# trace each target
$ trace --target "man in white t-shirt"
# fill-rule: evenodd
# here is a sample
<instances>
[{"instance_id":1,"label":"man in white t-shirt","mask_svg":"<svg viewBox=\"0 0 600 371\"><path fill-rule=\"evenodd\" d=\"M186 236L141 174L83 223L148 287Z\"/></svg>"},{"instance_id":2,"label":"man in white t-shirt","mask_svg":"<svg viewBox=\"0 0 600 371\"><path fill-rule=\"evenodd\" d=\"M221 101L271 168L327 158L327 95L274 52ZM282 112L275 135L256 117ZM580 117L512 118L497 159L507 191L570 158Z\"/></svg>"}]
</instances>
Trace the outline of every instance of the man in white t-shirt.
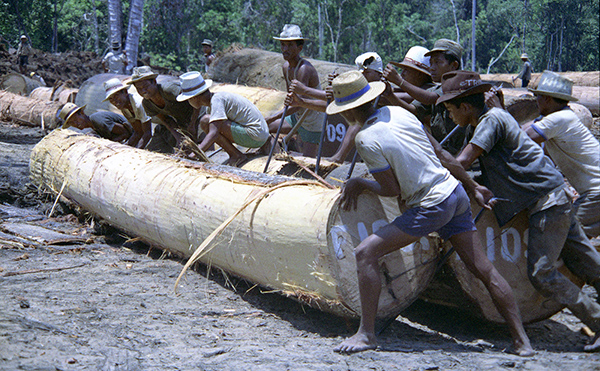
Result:
<instances>
[{"instance_id":1,"label":"man in white t-shirt","mask_svg":"<svg viewBox=\"0 0 600 371\"><path fill-rule=\"evenodd\" d=\"M546 70L541 77L537 89L528 89L535 94L541 115L531 124L524 128L527 134L537 143L545 143L545 149L554 162L579 194L578 198L574 203L574 209L586 235L590 238L600 236L600 143L582 123L574 112L569 108L568 103L577 100L572 94L572 82L556 73Z\"/></svg>"},{"instance_id":2,"label":"man in white t-shirt","mask_svg":"<svg viewBox=\"0 0 600 371\"><path fill-rule=\"evenodd\" d=\"M221 92L213 93L208 90L213 81L204 79L199 72L193 71L180 76L182 91L177 97L177 101L188 101L192 107L198 109L203 106L209 107L208 113L200 119L201 128L207 135L198 147L203 151L207 151L215 142L229 154L228 164L232 166L240 166L248 157L239 151L233 143L250 148L259 148L264 145L269 137L268 126L263 116L256 106L243 96L227 92Z\"/></svg>"},{"instance_id":3,"label":"man in white t-shirt","mask_svg":"<svg viewBox=\"0 0 600 371\"><path fill-rule=\"evenodd\" d=\"M143 107L142 99L139 95L135 95L128 93L128 86L122 83L121 79L113 78L106 81L104 85L106 97L103 101L108 101L122 112L123 115L133 127L133 133L126 144L138 148L145 148L152 136L151 118L146 113Z\"/></svg>"},{"instance_id":4,"label":"man in white t-shirt","mask_svg":"<svg viewBox=\"0 0 600 371\"><path fill-rule=\"evenodd\" d=\"M436 230L443 239L449 239L467 268L485 284L504 319L509 324L516 353L523 356L533 356L533 351L523 327L518 308L510 287L488 259L477 236L471 213L469 199L459 179L482 207L491 208L487 202L492 196L491 192L471 179L457 161L428 134L416 116L401 107L383 107L377 110L371 102L386 89L383 82L368 82L359 71L350 71L339 76L331 82L335 100L327 108L327 114L341 113L349 124L363 126L355 139L356 148L375 179L353 178L347 182L342 195L342 207L347 210L356 207L358 196L365 191L370 191L382 196L399 196L410 209L362 241L355 250L362 313L359 331L334 350L348 354L375 348L377 343L374 330L379 298L382 286L379 269L379 258L407 245Z\"/></svg>"}]
</instances>

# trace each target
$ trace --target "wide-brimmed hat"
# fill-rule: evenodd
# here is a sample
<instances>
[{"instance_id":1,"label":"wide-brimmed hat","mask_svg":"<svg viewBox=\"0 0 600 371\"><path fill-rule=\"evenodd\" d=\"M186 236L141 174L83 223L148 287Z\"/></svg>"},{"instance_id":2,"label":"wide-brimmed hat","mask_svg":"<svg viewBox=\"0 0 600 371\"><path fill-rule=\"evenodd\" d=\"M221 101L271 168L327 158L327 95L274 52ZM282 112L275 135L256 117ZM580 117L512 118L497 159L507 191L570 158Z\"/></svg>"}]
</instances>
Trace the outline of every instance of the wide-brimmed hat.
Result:
<instances>
[{"instance_id":1,"label":"wide-brimmed hat","mask_svg":"<svg viewBox=\"0 0 600 371\"><path fill-rule=\"evenodd\" d=\"M373 100L385 91L385 83L378 81L369 83L361 72L357 71L349 71L336 77L332 82L334 101L329 104L326 109L326 113L330 115L338 113L358 107Z\"/></svg>"},{"instance_id":2,"label":"wide-brimmed hat","mask_svg":"<svg viewBox=\"0 0 600 371\"><path fill-rule=\"evenodd\" d=\"M151 68L148 66L142 66L138 67L134 67L132 73L131 79L126 83L130 85L135 83L136 82L149 79L155 79L158 75L159 74L153 72Z\"/></svg>"},{"instance_id":3,"label":"wide-brimmed hat","mask_svg":"<svg viewBox=\"0 0 600 371\"><path fill-rule=\"evenodd\" d=\"M119 78L112 78L104 82L103 86L105 90L106 98L102 101L107 101L113 95L119 91L126 89L128 89L128 86L124 84L123 83Z\"/></svg>"},{"instance_id":4,"label":"wide-brimmed hat","mask_svg":"<svg viewBox=\"0 0 600 371\"><path fill-rule=\"evenodd\" d=\"M372 52L368 52L360 55L355 59L355 62L359 71L363 71L367 68L375 70L383 74L383 65L381 57L376 53Z\"/></svg>"},{"instance_id":5,"label":"wide-brimmed hat","mask_svg":"<svg viewBox=\"0 0 600 371\"><path fill-rule=\"evenodd\" d=\"M554 72L547 70L543 72L536 89L529 88L528 90L534 93L534 94L550 96L556 98L568 101L576 101L579 99L572 96L572 91L573 81Z\"/></svg>"},{"instance_id":6,"label":"wide-brimmed hat","mask_svg":"<svg viewBox=\"0 0 600 371\"><path fill-rule=\"evenodd\" d=\"M405 56L403 61L399 62L391 61L390 63L398 67L405 68L410 68L426 74L431 77L430 70L430 57L425 55L430 51L426 48L421 46L412 46L408 51Z\"/></svg>"},{"instance_id":7,"label":"wide-brimmed hat","mask_svg":"<svg viewBox=\"0 0 600 371\"><path fill-rule=\"evenodd\" d=\"M180 102L189 99L206 91L212 84L212 80L205 80L202 76L200 72L195 71L191 71L183 74L180 76L180 80L182 91L175 99Z\"/></svg>"},{"instance_id":8,"label":"wide-brimmed hat","mask_svg":"<svg viewBox=\"0 0 600 371\"><path fill-rule=\"evenodd\" d=\"M437 52L442 52L456 57L456 59L461 60L462 56L464 50L461 45L454 41L447 39L438 39L434 44L434 48L428 52L423 55L430 56Z\"/></svg>"},{"instance_id":9,"label":"wide-brimmed hat","mask_svg":"<svg viewBox=\"0 0 600 371\"><path fill-rule=\"evenodd\" d=\"M285 24L281 33L279 37L273 37L273 39L278 40L288 41L295 40L308 40L303 37L301 30L299 26L294 24Z\"/></svg>"},{"instance_id":10,"label":"wide-brimmed hat","mask_svg":"<svg viewBox=\"0 0 600 371\"><path fill-rule=\"evenodd\" d=\"M442 86L443 95L438 98L436 104L438 104L458 98L485 92L489 90L493 85L482 81L478 73L470 71L452 71L444 74L442 77Z\"/></svg>"},{"instance_id":11,"label":"wide-brimmed hat","mask_svg":"<svg viewBox=\"0 0 600 371\"><path fill-rule=\"evenodd\" d=\"M59 117L64 121L62 127L63 128L67 128L71 126L69 122L70 118L77 112L86 108L85 104L84 106L80 107L73 103L69 102L64 105L59 113Z\"/></svg>"},{"instance_id":12,"label":"wide-brimmed hat","mask_svg":"<svg viewBox=\"0 0 600 371\"><path fill-rule=\"evenodd\" d=\"M523 59L528 60L529 58L528 59L528 54L526 53L522 53L520 59Z\"/></svg>"},{"instance_id":13,"label":"wide-brimmed hat","mask_svg":"<svg viewBox=\"0 0 600 371\"><path fill-rule=\"evenodd\" d=\"M27 36L26 35L22 35L21 34L20 39L27 39Z\"/></svg>"},{"instance_id":14,"label":"wide-brimmed hat","mask_svg":"<svg viewBox=\"0 0 600 371\"><path fill-rule=\"evenodd\" d=\"M212 40L208 39L204 39L201 44L202 45L207 45L211 47L213 46L213 44Z\"/></svg>"}]
</instances>

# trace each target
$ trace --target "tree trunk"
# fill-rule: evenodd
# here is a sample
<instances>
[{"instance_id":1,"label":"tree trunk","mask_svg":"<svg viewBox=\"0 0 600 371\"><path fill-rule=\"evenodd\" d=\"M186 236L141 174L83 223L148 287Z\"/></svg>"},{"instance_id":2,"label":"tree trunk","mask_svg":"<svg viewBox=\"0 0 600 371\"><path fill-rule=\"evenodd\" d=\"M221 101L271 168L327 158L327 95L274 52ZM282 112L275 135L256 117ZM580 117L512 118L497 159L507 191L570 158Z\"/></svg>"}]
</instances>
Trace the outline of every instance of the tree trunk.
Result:
<instances>
[{"instance_id":1,"label":"tree trunk","mask_svg":"<svg viewBox=\"0 0 600 371\"><path fill-rule=\"evenodd\" d=\"M139 41L142 29L144 0L132 0L131 3L126 45L125 49L127 52L129 63L126 69L127 74L129 74L133 67L137 66L138 52Z\"/></svg>"},{"instance_id":2,"label":"tree trunk","mask_svg":"<svg viewBox=\"0 0 600 371\"><path fill-rule=\"evenodd\" d=\"M254 201L236 216L209 248L201 260L237 276L292 297L311 306L343 316L358 317L360 308L354 248L363 239L388 222L385 206L374 194L366 193L358 197L358 211L345 212L339 206L340 190L324 188L311 182L294 182L294 178L267 175L224 166L181 161L165 156L67 130L55 130L33 148L30 167L32 181L57 193L61 188L64 196L115 226L150 243L189 257L208 235L259 193L267 191L277 185L281 187ZM426 237L408 247L387 255L381 260L382 288L378 315L382 317L394 316L411 303L430 281L439 257L437 239Z\"/></svg>"},{"instance_id":3,"label":"tree trunk","mask_svg":"<svg viewBox=\"0 0 600 371\"><path fill-rule=\"evenodd\" d=\"M110 47L112 48L112 44L118 43L121 47L122 39L122 5L121 0L108 0L109 26Z\"/></svg>"}]
</instances>

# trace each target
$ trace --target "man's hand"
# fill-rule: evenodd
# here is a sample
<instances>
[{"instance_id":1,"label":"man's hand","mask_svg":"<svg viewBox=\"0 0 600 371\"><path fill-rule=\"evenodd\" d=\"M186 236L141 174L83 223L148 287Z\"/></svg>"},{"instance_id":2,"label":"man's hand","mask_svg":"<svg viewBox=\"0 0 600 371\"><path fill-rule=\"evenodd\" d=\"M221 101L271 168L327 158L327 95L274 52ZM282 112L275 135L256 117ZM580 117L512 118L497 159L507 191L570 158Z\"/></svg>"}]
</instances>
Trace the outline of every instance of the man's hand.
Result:
<instances>
[{"instance_id":1,"label":"man's hand","mask_svg":"<svg viewBox=\"0 0 600 371\"><path fill-rule=\"evenodd\" d=\"M388 63L386 67L383 72L383 78L391 82L400 87L402 85L403 81L402 77L400 75L393 65Z\"/></svg>"},{"instance_id":2,"label":"man's hand","mask_svg":"<svg viewBox=\"0 0 600 371\"><path fill-rule=\"evenodd\" d=\"M486 187L478 184L478 185L471 189L471 194L474 198L478 205L486 209L491 210L494 205L495 205L497 201L494 197L493 193Z\"/></svg>"},{"instance_id":3,"label":"man's hand","mask_svg":"<svg viewBox=\"0 0 600 371\"><path fill-rule=\"evenodd\" d=\"M503 94L501 90L496 88L493 88L489 91L484 93L485 103L488 108L494 108L494 107L498 108L505 109L504 104L504 99Z\"/></svg>"},{"instance_id":4,"label":"man's hand","mask_svg":"<svg viewBox=\"0 0 600 371\"><path fill-rule=\"evenodd\" d=\"M295 79L293 79L288 89L289 93L294 93L300 95L305 95L307 94L306 85L305 85L301 82Z\"/></svg>"},{"instance_id":5,"label":"man's hand","mask_svg":"<svg viewBox=\"0 0 600 371\"><path fill-rule=\"evenodd\" d=\"M364 186L359 178L352 178L347 181L343 189L341 201L342 210L346 211L357 210L357 201L358 197L364 190Z\"/></svg>"},{"instance_id":6,"label":"man's hand","mask_svg":"<svg viewBox=\"0 0 600 371\"><path fill-rule=\"evenodd\" d=\"M292 92L291 92L286 95L286 98L283 105L292 107L296 106L301 106L302 102L302 98L299 97L296 93Z\"/></svg>"}]
</instances>

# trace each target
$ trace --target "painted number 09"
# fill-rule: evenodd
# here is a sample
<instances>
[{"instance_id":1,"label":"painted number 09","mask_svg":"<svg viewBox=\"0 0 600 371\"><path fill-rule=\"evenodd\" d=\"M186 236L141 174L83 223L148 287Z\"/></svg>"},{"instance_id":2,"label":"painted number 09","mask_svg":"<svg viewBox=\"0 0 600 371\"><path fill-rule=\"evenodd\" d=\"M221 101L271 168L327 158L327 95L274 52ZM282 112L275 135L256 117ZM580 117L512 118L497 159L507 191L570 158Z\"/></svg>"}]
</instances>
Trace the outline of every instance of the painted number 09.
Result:
<instances>
[{"instance_id":1,"label":"painted number 09","mask_svg":"<svg viewBox=\"0 0 600 371\"><path fill-rule=\"evenodd\" d=\"M342 141L346 133L346 127L341 123L336 124L338 125L328 124L327 125L327 137L329 142Z\"/></svg>"}]
</instances>

